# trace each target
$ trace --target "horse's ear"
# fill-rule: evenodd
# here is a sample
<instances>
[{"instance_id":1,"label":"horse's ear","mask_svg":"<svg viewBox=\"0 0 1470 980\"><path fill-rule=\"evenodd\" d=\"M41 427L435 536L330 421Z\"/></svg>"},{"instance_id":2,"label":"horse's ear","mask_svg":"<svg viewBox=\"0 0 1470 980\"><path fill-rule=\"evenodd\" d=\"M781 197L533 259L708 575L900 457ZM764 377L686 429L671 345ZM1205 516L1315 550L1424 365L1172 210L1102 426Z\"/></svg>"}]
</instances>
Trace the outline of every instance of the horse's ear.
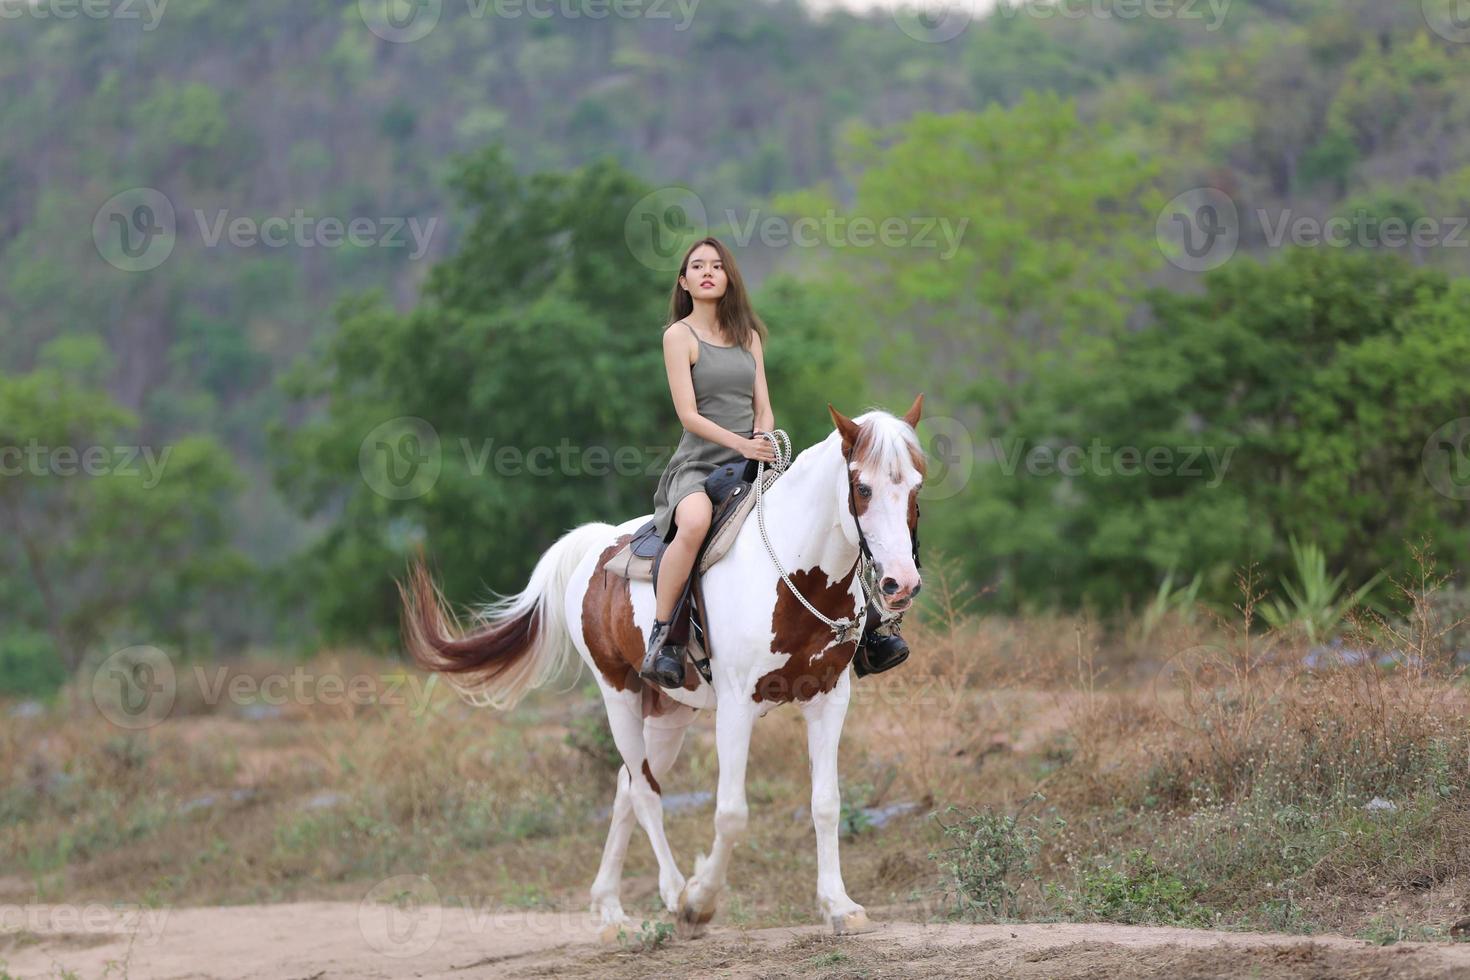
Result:
<instances>
[{"instance_id":1,"label":"horse's ear","mask_svg":"<svg viewBox=\"0 0 1470 980\"><path fill-rule=\"evenodd\" d=\"M916 398L913 404L903 417L904 421L912 428L916 428L917 424L920 419L922 409L923 393L920 393Z\"/></svg>"},{"instance_id":2,"label":"horse's ear","mask_svg":"<svg viewBox=\"0 0 1470 980\"><path fill-rule=\"evenodd\" d=\"M859 431L859 426L836 409L829 403L828 408L833 419L835 428L841 433L844 455L856 441Z\"/></svg>"}]
</instances>

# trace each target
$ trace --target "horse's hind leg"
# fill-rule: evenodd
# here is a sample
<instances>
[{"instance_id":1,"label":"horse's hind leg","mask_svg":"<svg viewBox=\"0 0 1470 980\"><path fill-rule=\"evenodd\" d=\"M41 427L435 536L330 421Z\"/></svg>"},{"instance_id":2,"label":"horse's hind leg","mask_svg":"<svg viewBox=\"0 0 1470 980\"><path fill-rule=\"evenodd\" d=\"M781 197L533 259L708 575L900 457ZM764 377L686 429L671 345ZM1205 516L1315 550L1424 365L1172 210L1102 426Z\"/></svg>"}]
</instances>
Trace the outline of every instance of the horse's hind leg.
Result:
<instances>
[{"instance_id":1,"label":"horse's hind leg","mask_svg":"<svg viewBox=\"0 0 1470 980\"><path fill-rule=\"evenodd\" d=\"M601 916L606 939L627 920L619 901L622 867L635 817L647 833L659 866L660 896L672 912L685 880L675 864L663 827L663 814L658 783L673 765L695 711L682 705L661 716L643 719L639 694L604 690L610 728L625 765L619 772L610 828L599 871L591 889L592 909Z\"/></svg>"}]
</instances>

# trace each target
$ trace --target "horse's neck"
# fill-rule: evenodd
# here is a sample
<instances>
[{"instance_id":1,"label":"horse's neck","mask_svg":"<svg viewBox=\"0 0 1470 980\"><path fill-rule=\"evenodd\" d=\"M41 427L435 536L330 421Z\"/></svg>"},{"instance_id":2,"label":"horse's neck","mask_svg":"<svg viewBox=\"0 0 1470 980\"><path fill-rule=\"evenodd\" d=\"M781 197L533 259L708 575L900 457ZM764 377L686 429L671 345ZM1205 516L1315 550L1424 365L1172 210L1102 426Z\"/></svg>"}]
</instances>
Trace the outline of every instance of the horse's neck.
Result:
<instances>
[{"instance_id":1,"label":"horse's neck","mask_svg":"<svg viewBox=\"0 0 1470 980\"><path fill-rule=\"evenodd\" d=\"M819 566L834 580L846 574L858 560L858 547L848 541L842 530L841 513L835 509L833 488L842 476L843 461L834 444L827 442L805 450L764 494L766 525L771 545L787 572Z\"/></svg>"}]
</instances>

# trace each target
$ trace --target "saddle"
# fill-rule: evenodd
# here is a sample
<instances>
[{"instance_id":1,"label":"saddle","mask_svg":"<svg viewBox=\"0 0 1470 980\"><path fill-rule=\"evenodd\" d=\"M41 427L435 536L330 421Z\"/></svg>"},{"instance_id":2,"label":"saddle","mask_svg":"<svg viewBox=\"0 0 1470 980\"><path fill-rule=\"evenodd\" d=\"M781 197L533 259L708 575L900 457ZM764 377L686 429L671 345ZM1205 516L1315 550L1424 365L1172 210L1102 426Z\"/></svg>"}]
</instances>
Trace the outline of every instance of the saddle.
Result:
<instances>
[{"instance_id":1,"label":"saddle","mask_svg":"<svg viewBox=\"0 0 1470 980\"><path fill-rule=\"evenodd\" d=\"M757 460L746 460L722 466L707 477L704 485L714 507L710 526L696 556L693 569L672 612L667 643L689 647L693 663L708 682L712 679L708 658L708 632L703 609L702 574L728 552L754 504L754 484L758 469ZM659 568L668 541L657 536L654 519L650 519L638 528L629 542L609 559L604 569L629 580L656 582ZM696 635L691 642L691 628Z\"/></svg>"}]
</instances>

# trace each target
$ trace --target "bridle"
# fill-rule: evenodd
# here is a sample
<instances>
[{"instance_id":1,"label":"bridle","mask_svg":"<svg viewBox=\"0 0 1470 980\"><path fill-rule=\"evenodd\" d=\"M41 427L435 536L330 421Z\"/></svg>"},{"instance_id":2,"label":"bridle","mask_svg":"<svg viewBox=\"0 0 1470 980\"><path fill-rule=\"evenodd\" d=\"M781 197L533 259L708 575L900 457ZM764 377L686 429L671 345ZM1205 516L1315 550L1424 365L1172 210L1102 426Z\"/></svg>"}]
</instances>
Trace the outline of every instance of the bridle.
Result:
<instances>
[{"instance_id":1,"label":"bridle","mask_svg":"<svg viewBox=\"0 0 1470 980\"><path fill-rule=\"evenodd\" d=\"M759 528L770 558L790 591L810 612L828 626L834 635L833 644L855 642L861 638L866 622L866 608L856 617L829 618L812 604L796 587L781 564L769 539L764 520L763 492L789 465L791 457L790 441L786 431L778 429L773 432L761 431L760 435L772 443L776 458L768 479L764 459L758 462L755 490L755 506ZM859 539L859 555L854 567L859 567L858 579L866 603L881 610L880 604L873 601L875 591L876 564L856 511L851 476L851 455L854 447L850 446L844 455L845 463L844 475L847 479L847 502ZM915 527L911 529L912 550L915 567L919 568L917 525L919 512L915 502ZM891 629L896 629L905 613L901 612L884 622Z\"/></svg>"}]
</instances>

